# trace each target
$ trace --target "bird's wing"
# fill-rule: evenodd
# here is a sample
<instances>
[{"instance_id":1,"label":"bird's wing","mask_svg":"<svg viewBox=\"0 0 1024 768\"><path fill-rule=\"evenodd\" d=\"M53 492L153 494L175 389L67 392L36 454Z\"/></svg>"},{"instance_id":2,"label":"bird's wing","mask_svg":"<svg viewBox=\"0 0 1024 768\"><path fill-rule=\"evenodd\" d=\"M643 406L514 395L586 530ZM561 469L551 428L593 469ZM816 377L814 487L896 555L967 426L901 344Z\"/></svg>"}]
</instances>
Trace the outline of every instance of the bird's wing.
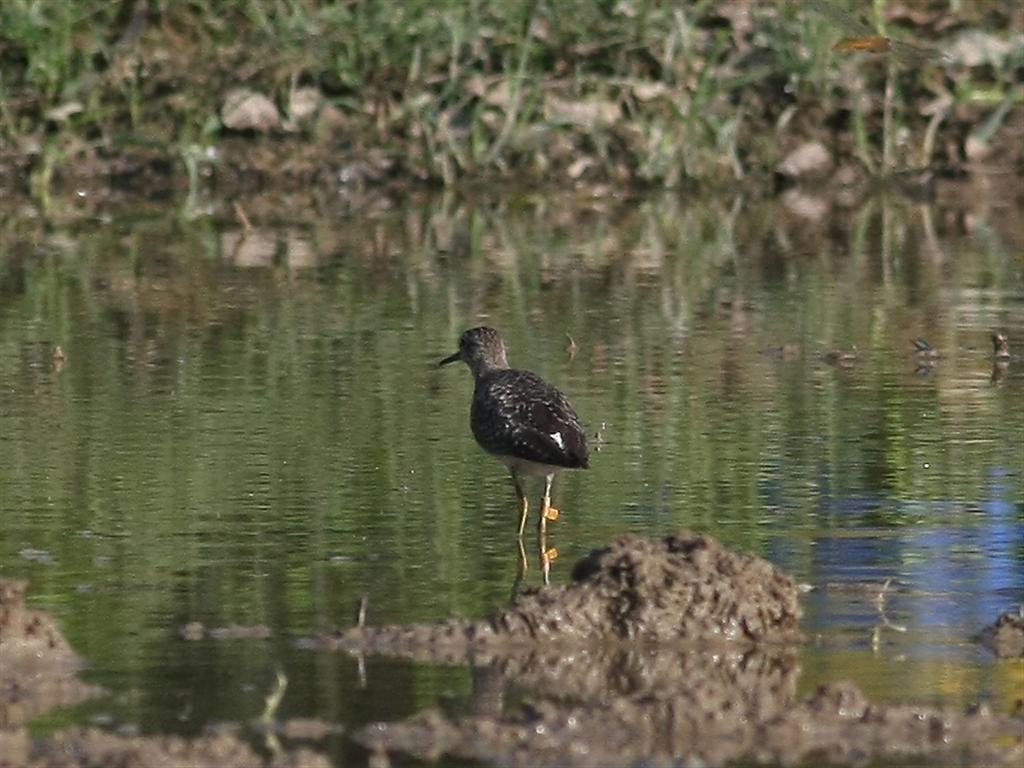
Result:
<instances>
[{"instance_id":1,"label":"bird's wing","mask_svg":"<svg viewBox=\"0 0 1024 768\"><path fill-rule=\"evenodd\" d=\"M533 374L525 371L506 370L495 374L482 384L474 397L474 435L485 449L496 454L509 455L538 463L575 468L586 468L590 459L584 431L574 410L562 393Z\"/></svg>"}]
</instances>

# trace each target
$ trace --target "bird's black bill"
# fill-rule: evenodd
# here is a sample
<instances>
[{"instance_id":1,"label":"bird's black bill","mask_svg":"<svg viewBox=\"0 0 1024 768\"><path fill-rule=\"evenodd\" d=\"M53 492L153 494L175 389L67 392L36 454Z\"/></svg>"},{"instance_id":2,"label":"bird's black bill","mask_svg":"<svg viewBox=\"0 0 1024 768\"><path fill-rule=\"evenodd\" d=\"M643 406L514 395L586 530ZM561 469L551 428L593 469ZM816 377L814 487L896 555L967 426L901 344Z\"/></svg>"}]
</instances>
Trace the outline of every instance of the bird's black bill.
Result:
<instances>
[{"instance_id":1,"label":"bird's black bill","mask_svg":"<svg viewBox=\"0 0 1024 768\"><path fill-rule=\"evenodd\" d=\"M441 367L451 363L459 361L461 358L461 352L457 352L444 359L438 363L438 367Z\"/></svg>"}]
</instances>

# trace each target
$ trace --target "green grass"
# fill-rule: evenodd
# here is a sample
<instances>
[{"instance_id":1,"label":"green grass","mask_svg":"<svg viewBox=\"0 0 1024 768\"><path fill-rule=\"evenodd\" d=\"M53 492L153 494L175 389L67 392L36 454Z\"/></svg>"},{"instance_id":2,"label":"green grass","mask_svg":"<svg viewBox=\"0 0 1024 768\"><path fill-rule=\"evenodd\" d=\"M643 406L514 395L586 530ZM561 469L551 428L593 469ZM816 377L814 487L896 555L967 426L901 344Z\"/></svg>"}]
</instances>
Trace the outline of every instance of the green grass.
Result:
<instances>
[{"instance_id":1,"label":"green grass","mask_svg":"<svg viewBox=\"0 0 1024 768\"><path fill-rule=\"evenodd\" d=\"M1004 46L1002 57L972 66L939 56L898 64L898 57L835 53L831 46L843 36L877 32L926 43L935 34L927 23L886 22L889 3L824 0L808 3L752 3L748 19L725 19L714 2L473 0L314 2L310 0L228 0L215 4L161 0L113 3L102 0L5 0L0 9L0 135L9 149L0 155L34 173L39 193L78 156L109 156L144 149L177 159L182 175L199 184L195 150L220 144L226 135L218 112L228 89L245 85L271 97L285 114L294 88L316 87L331 109L288 135L333 157L360 157L374 147L396 161L391 172L453 184L462 179L493 176L625 182L666 186L767 176L784 153L802 138L820 139L840 157L857 158L871 175L953 162L934 151L946 137L960 146L971 132L994 144L1016 145L1006 116L1024 103L1024 50L1001 5L991 0L964 5L935 1L917 6L958 24L936 44L941 55L965 32L977 32ZM941 118L921 113L925 105L939 100ZM856 8L872 18L858 27ZM147 9L142 27L135 9Z\"/></svg>"}]
</instances>

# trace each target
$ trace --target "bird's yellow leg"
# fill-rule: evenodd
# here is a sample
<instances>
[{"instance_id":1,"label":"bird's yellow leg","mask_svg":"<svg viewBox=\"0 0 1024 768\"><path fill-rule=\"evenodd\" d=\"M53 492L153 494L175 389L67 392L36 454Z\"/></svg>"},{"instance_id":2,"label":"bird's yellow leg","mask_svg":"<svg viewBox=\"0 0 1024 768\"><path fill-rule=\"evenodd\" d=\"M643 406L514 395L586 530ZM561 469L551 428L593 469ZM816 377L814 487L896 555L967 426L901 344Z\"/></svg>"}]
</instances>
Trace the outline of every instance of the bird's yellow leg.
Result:
<instances>
[{"instance_id":1,"label":"bird's yellow leg","mask_svg":"<svg viewBox=\"0 0 1024 768\"><path fill-rule=\"evenodd\" d=\"M540 568L544 585L550 585L550 567L552 562L558 557L558 553L557 549L547 547L545 518L541 515L538 531L539 559Z\"/></svg>"},{"instance_id":2,"label":"bird's yellow leg","mask_svg":"<svg viewBox=\"0 0 1024 768\"><path fill-rule=\"evenodd\" d=\"M545 479L545 488L542 500L540 512L541 517L547 520L557 520L560 514L559 510L551 506L550 496L551 488L553 481L553 475L548 475Z\"/></svg>"},{"instance_id":3,"label":"bird's yellow leg","mask_svg":"<svg viewBox=\"0 0 1024 768\"><path fill-rule=\"evenodd\" d=\"M526 523L528 514L528 500L525 493L518 475L513 469L511 474L517 498L520 504L520 517L518 529L518 537L521 539L524 533Z\"/></svg>"}]
</instances>

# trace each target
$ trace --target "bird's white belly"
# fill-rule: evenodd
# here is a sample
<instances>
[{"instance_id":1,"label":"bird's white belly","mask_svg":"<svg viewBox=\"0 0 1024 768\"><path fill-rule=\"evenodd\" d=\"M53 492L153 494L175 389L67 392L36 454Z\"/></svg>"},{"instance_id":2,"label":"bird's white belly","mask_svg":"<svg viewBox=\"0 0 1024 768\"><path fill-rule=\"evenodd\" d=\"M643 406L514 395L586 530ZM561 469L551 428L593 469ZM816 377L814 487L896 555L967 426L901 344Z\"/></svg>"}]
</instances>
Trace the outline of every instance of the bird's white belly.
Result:
<instances>
[{"instance_id":1,"label":"bird's white belly","mask_svg":"<svg viewBox=\"0 0 1024 768\"><path fill-rule=\"evenodd\" d=\"M511 471L515 471L517 474L529 476L544 476L551 475L566 468L563 467L534 462L524 459L506 456L497 456Z\"/></svg>"}]
</instances>

